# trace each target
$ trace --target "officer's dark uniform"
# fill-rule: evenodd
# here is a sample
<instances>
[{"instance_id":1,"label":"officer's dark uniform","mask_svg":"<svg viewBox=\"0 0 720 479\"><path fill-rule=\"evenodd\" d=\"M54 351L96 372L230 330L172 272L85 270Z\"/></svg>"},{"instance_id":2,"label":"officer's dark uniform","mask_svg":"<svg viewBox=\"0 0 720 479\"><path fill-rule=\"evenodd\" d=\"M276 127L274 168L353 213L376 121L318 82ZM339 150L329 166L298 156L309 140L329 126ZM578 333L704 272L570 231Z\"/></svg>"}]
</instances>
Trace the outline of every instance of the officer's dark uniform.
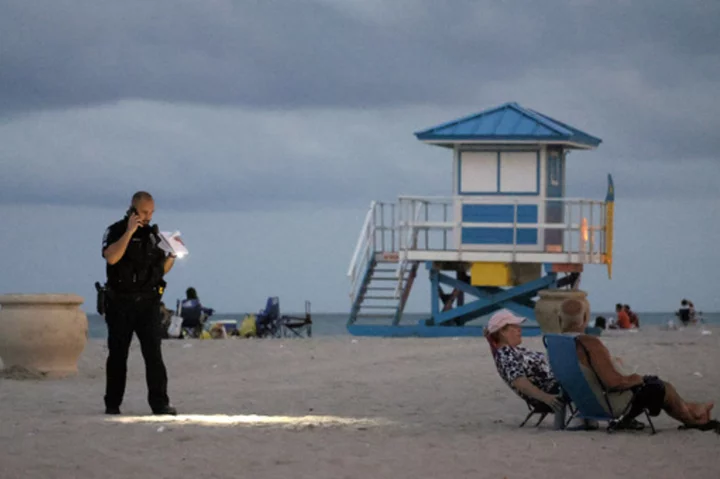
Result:
<instances>
[{"instance_id":1,"label":"officer's dark uniform","mask_svg":"<svg viewBox=\"0 0 720 479\"><path fill-rule=\"evenodd\" d=\"M138 336L146 367L146 378L148 393L148 401L153 412L164 413L169 405L167 390L167 375L161 352L161 329L160 300L165 283L163 282L165 254L158 246L158 240L150 227L140 227L134 233L122 258L113 265L107 264L106 322L108 329L108 341L109 355L107 360L105 404L108 412L119 408L125 391L128 353L134 331ZM103 250L120 239L127 229L128 217L108 227L103 238Z\"/></svg>"}]
</instances>

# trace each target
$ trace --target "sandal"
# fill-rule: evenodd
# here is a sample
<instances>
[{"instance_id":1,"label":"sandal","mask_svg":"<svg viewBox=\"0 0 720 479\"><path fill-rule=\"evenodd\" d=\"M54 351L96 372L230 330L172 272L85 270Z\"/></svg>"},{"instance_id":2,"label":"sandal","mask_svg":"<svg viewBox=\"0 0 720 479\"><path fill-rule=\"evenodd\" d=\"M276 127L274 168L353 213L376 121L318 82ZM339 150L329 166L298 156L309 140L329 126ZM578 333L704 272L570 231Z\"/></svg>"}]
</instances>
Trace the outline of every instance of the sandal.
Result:
<instances>
[{"instance_id":1,"label":"sandal","mask_svg":"<svg viewBox=\"0 0 720 479\"><path fill-rule=\"evenodd\" d=\"M720 435L720 421L716 420L711 420L706 423L699 425L692 425L684 424L678 427L679 430L687 430L696 429L702 431L713 431Z\"/></svg>"}]
</instances>

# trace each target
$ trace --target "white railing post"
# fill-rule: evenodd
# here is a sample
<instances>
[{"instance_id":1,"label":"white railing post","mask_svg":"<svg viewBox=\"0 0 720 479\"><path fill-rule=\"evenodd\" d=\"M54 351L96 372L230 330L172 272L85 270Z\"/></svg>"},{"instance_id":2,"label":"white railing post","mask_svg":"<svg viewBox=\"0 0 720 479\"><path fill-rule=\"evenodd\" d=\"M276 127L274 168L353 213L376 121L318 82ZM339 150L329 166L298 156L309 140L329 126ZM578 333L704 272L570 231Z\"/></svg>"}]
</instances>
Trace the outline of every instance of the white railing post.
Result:
<instances>
[{"instance_id":1,"label":"white railing post","mask_svg":"<svg viewBox=\"0 0 720 479\"><path fill-rule=\"evenodd\" d=\"M425 213L424 215L425 219L425 223L428 223L429 219L429 214L430 202L426 200L423 204ZM429 227L428 229L427 226L424 228L425 236L425 250L429 250Z\"/></svg>"},{"instance_id":2,"label":"white railing post","mask_svg":"<svg viewBox=\"0 0 720 479\"><path fill-rule=\"evenodd\" d=\"M602 257L604 253L604 241L605 219L604 211L605 207L605 201L599 201L598 204L599 204L600 228L598 234L598 243L599 241L598 250L598 261L602 264Z\"/></svg>"},{"instance_id":3,"label":"white railing post","mask_svg":"<svg viewBox=\"0 0 720 479\"><path fill-rule=\"evenodd\" d=\"M443 246L442 250L445 251L447 250L447 229L443 229ZM447 213L448 205L447 203L443 203L443 223L447 223L448 218L447 217Z\"/></svg>"},{"instance_id":4,"label":"white railing post","mask_svg":"<svg viewBox=\"0 0 720 479\"><path fill-rule=\"evenodd\" d=\"M592 263L596 262L595 256L594 245L594 236L595 228L593 218L594 217L593 213L595 205L592 200L590 203L590 210L588 224L589 246L590 252L590 256Z\"/></svg>"},{"instance_id":5,"label":"white railing post","mask_svg":"<svg viewBox=\"0 0 720 479\"><path fill-rule=\"evenodd\" d=\"M584 201L579 199L579 218L578 227L579 249L582 254L580 257L583 263L584 263L587 257L587 245L585 240L583 236L583 231L582 227L584 218Z\"/></svg>"},{"instance_id":6,"label":"white railing post","mask_svg":"<svg viewBox=\"0 0 720 479\"><path fill-rule=\"evenodd\" d=\"M566 231L568 240L567 255L568 255L567 262L571 264L572 244L572 218L573 202L568 202Z\"/></svg>"},{"instance_id":7,"label":"white railing post","mask_svg":"<svg viewBox=\"0 0 720 479\"><path fill-rule=\"evenodd\" d=\"M391 203L391 251L395 253L395 237L397 230L396 216L396 212L395 203Z\"/></svg>"},{"instance_id":8,"label":"white railing post","mask_svg":"<svg viewBox=\"0 0 720 479\"><path fill-rule=\"evenodd\" d=\"M512 260L513 264L516 260L517 241L517 237L518 231L517 232L518 223L518 200L516 197L514 201L513 220L513 239Z\"/></svg>"},{"instance_id":9,"label":"white railing post","mask_svg":"<svg viewBox=\"0 0 720 479\"><path fill-rule=\"evenodd\" d=\"M403 231L399 239L403 244L398 253L398 263L395 274L397 281L394 292L394 297L399 298L401 294L407 260L408 252L411 243L405 235L410 235L412 228L408 221L404 221L403 227L407 229L407 233ZM415 200L409 200L410 205L412 205L414 210ZM401 198L399 201L403 203L408 201Z\"/></svg>"},{"instance_id":10,"label":"white railing post","mask_svg":"<svg viewBox=\"0 0 720 479\"><path fill-rule=\"evenodd\" d=\"M462 258L463 248L462 234L463 228L463 211L465 203L465 198L461 196L459 202L458 201L459 211L454 222L454 229L456 233L455 238L455 243L457 247L459 257ZM456 206L455 204L456 200L454 197L452 205L454 209L453 213L456 213Z\"/></svg>"}]
</instances>

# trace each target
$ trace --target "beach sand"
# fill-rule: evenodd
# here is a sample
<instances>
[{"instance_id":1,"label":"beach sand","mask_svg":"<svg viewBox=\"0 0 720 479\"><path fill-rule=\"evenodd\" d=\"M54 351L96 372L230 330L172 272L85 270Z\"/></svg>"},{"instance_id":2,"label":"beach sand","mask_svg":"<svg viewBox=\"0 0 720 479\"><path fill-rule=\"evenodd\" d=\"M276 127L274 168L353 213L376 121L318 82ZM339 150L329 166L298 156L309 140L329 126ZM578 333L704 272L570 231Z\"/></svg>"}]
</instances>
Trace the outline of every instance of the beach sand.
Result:
<instances>
[{"instance_id":1,"label":"beach sand","mask_svg":"<svg viewBox=\"0 0 720 479\"><path fill-rule=\"evenodd\" d=\"M165 341L164 352L169 374L169 394L182 415L174 419L149 415L142 358L135 339L132 346L123 416L103 415L105 341L90 340L80 360L78 376L57 380L13 379L11 374L0 380L0 478L154 478L429 478L660 477L716 478L720 476L720 436L710 432L682 431L663 413L654 421L659 433L652 437L649 432L553 431L551 416L539 427L517 428L527 412L526 405L503 384L497 374L484 339L387 339L344 336L302 340ZM655 329L633 333L610 331L603 338L610 350L641 374L654 374L674 384L687 400L720 400L720 329L711 327L712 335L700 335L701 327L672 332ZM540 338L525 338L524 346L542 351Z\"/></svg>"}]
</instances>

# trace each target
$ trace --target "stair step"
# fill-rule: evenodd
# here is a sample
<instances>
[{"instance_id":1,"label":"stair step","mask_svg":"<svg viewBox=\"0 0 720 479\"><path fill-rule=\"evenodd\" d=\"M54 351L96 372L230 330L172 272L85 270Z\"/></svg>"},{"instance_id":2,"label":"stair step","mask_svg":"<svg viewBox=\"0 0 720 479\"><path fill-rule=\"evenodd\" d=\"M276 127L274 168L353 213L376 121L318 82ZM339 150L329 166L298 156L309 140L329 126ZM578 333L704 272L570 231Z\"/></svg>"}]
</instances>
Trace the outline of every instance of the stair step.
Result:
<instances>
[{"instance_id":1,"label":"stair step","mask_svg":"<svg viewBox=\"0 0 720 479\"><path fill-rule=\"evenodd\" d=\"M360 306L360 309L394 309L398 308L396 306L384 305L366 305L364 304Z\"/></svg>"},{"instance_id":2,"label":"stair step","mask_svg":"<svg viewBox=\"0 0 720 479\"><path fill-rule=\"evenodd\" d=\"M370 281L398 281L398 278L394 277L372 277L371 276Z\"/></svg>"},{"instance_id":3,"label":"stair step","mask_svg":"<svg viewBox=\"0 0 720 479\"><path fill-rule=\"evenodd\" d=\"M389 318L393 318L396 316L393 314L376 314L364 313L360 313L355 316L358 318L371 318L382 319Z\"/></svg>"},{"instance_id":4,"label":"stair step","mask_svg":"<svg viewBox=\"0 0 720 479\"><path fill-rule=\"evenodd\" d=\"M398 270L395 268L376 268L375 267L374 272L395 272Z\"/></svg>"},{"instance_id":5,"label":"stair step","mask_svg":"<svg viewBox=\"0 0 720 479\"><path fill-rule=\"evenodd\" d=\"M391 295L392 294L395 295L401 292L406 288L398 288L394 286L390 287L385 287L369 288L359 291L356 296L362 296L367 294L374 295L380 295L380 296L391 293L387 293L392 291Z\"/></svg>"},{"instance_id":6,"label":"stair step","mask_svg":"<svg viewBox=\"0 0 720 479\"><path fill-rule=\"evenodd\" d=\"M365 296L364 299L385 300L395 300L400 299L393 296Z\"/></svg>"}]
</instances>

